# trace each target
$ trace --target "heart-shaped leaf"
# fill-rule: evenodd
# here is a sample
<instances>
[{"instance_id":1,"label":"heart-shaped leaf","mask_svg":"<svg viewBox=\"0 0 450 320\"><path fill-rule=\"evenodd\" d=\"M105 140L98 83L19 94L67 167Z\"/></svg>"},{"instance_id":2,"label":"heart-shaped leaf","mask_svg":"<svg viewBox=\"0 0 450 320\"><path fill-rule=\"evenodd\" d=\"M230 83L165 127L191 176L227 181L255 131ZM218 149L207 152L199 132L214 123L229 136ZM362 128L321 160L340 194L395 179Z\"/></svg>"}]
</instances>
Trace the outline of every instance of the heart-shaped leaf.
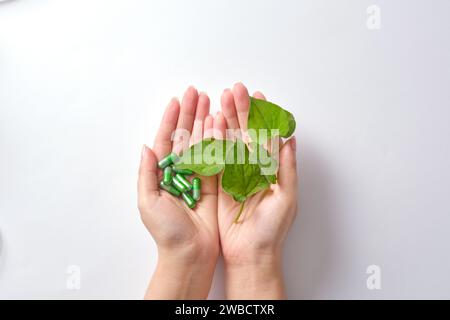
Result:
<instances>
[{"instance_id":1,"label":"heart-shaped leaf","mask_svg":"<svg viewBox=\"0 0 450 320\"><path fill-rule=\"evenodd\" d=\"M261 144L265 143L267 140L276 136L285 137L291 136L295 130L296 123L293 115L279 106L268 101L258 99L251 97L250 100L250 106L248 120L248 124L249 134L253 140Z\"/></svg>"},{"instance_id":2,"label":"heart-shaped leaf","mask_svg":"<svg viewBox=\"0 0 450 320\"><path fill-rule=\"evenodd\" d=\"M222 189L226 192L233 196L236 201L243 202L252 195L260 191L269 187L272 182L276 181L276 175L264 175L261 165L257 160L257 157L254 161L247 147L241 140L237 140L232 149L228 151L226 162L222 179Z\"/></svg>"},{"instance_id":3,"label":"heart-shaped leaf","mask_svg":"<svg viewBox=\"0 0 450 320\"><path fill-rule=\"evenodd\" d=\"M224 169L227 150L233 147L234 142L227 140L219 140L210 138L212 139L205 139L198 143L193 145L188 149L183 152L179 159L175 164L175 168L180 169L189 169L202 176L212 176L218 174Z\"/></svg>"}]
</instances>

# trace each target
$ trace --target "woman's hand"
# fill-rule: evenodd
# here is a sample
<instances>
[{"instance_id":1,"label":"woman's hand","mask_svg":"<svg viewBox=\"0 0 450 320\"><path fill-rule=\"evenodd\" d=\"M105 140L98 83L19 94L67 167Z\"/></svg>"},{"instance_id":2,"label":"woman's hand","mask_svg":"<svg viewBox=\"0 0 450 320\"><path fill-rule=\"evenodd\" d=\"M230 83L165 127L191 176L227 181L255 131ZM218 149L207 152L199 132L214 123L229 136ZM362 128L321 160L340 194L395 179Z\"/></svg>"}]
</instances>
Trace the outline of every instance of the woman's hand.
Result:
<instances>
[{"instance_id":1,"label":"woman's hand","mask_svg":"<svg viewBox=\"0 0 450 320\"><path fill-rule=\"evenodd\" d=\"M243 212L238 223L233 221L241 205L219 188L218 207L218 219L221 248L225 263L226 281L226 294L228 299L276 299L285 297L281 266L282 248L287 232L295 217L297 209L296 141L294 137L285 143L280 149L280 164L278 174L278 183L246 200ZM244 85L237 83L232 90L226 89L223 93L221 101L223 115L219 115L215 121L215 126L224 134L226 129L242 130L244 137L247 126L247 120L249 109L249 97L248 92ZM261 99L265 99L263 95L257 92L253 97Z\"/></svg>"},{"instance_id":2,"label":"woman's hand","mask_svg":"<svg viewBox=\"0 0 450 320\"><path fill-rule=\"evenodd\" d=\"M152 149L143 146L138 185L138 203L142 220L156 242L158 249L158 263L145 297L151 299L201 299L207 297L210 287L219 251L219 239L217 225L217 177L202 177L202 191L201 200L193 211L183 201L164 191L159 188L162 173L157 166L157 162L172 152L178 153L192 144L199 141L211 132L214 125L214 119L209 114L210 103L207 94L199 93L191 86L185 93L181 103L175 98L168 105L164 115ZM172 136L177 129L176 137L185 139L173 141ZM190 135L190 141L186 140L186 136L183 132Z\"/></svg>"}]
</instances>

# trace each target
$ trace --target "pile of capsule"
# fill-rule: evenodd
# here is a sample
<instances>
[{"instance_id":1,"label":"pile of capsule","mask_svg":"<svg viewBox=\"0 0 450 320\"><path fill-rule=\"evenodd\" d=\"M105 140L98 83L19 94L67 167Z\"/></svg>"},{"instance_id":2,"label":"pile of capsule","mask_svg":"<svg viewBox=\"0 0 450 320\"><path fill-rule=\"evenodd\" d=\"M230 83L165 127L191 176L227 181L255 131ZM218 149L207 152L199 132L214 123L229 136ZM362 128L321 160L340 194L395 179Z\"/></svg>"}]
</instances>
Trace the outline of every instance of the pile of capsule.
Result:
<instances>
[{"instance_id":1,"label":"pile of capsule","mask_svg":"<svg viewBox=\"0 0 450 320\"><path fill-rule=\"evenodd\" d=\"M172 165L178 160L178 156L174 153L171 153L158 162L158 166L163 170L163 179L160 183L160 188L177 197L181 195L183 199L189 208L194 208L196 204L200 199L201 189L201 178L195 177L191 182L185 177L193 174L193 171L186 169L178 169Z\"/></svg>"}]
</instances>

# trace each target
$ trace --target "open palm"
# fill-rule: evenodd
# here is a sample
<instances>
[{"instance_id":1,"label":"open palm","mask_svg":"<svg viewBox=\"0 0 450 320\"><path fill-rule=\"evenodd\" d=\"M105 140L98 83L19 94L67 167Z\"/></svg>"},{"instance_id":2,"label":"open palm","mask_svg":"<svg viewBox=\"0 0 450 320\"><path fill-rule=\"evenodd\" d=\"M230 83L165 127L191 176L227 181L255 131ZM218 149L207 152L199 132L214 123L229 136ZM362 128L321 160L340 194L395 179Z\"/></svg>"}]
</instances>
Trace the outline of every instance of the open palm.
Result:
<instances>
[{"instance_id":1,"label":"open palm","mask_svg":"<svg viewBox=\"0 0 450 320\"><path fill-rule=\"evenodd\" d=\"M218 202L218 219L221 248L226 263L237 264L244 264L254 260L256 256L264 257L265 254L271 254L278 251L295 217L297 205L297 181L295 147L295 138L283 145L280 152L280 168L278 174L278 184L272 185L270 189L260 192L246 200L243 212L238 222L234 221L241 204L237 202L229 195L222 191L219 185ZM249 96L246 88L241 83L234 85L233 90L226 89L222 96L222 114L216 120L216 127L224 134L226 129L242 130L244 137L247 124L247 120L249 109ZM261 93L256 92L254 98L265 99Z\"/></svg>"},{"instance_id":2,"label":"open palm","mask_svg":"<svg viewBox=\"0 0 450 320\"><path fill-rule=\"evenodd\" d=\"M217 222L217 177L202 177L202 198L194 209L190 209L183 201L160 189L159 182L162 178L162 172L157 167L157 162L171 152L180 153L183 149L207 136L214 125L214 118L209 115L210 102L206 94L198 94L194 88L190 87L186 92L181 103L175 97L169 104L165 112L159 129L155 139L153 150L145 146L143 148L138 187L139 208L143 222L156 241L159 250L171 250L175 248L186 248L191 255L193 259L198 259L199 255L206 258L217 257L219 252ZM191 140L181 139L173 139L173 132L187 132Z\"/></svg>"},{"instance_id":3,"label":"open palm","mask_svg":"<svg viewBox=\"0 0 450 320\"><path fill-rule=\"evenodd\" d=\"M280 168L278 172L278 183L246 200L243 212L237 224L234 220L240 209L240 204L220 188L220 176L202 177L201 199L192 210L178 198L158 188L163 174L158 168L158 161L172 152L177 154L200 140L213 137L223 140L227 129L234 129L245 133L249 108L249 98L247 90L242 84L236 84L232 90L225 90L222 96L222 111L214 117L208 114L210 105L208 95L199 93L192 87L187 90L180 105L178 99L172 99L165 112L152 149L143 146L138 183L138 202L142 220L157 244L159 256L157 265L147 290L146 299L205 298L209 291L218 255L221 247L228 274L226 284L227 295L231 298L261 298L272 299L285 297L280 266L280 254L283 241L295 216L297 203L296 197L297 185L295 146L295 138L291 139L282 146L280 153ZM262 93L255 93L256 98L264 99ZM234 272L229 272L231 266L239 266ZM246 291L241 288L243 282L247 282Z\"/></svg>"}]
</instances>

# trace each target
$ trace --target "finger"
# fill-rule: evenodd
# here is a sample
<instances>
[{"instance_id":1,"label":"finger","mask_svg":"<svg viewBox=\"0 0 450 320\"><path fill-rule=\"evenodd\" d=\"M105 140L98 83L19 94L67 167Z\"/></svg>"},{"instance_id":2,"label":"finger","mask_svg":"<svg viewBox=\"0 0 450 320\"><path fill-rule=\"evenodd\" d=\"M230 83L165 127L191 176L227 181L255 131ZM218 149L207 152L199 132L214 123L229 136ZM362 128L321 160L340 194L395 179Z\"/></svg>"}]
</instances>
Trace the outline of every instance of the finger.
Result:
<instances>
[{"instance_id":1,"label":"finger","mask_svg":"<svg viewBox=\"0 0 450 320\"><path fill-rule=\"evenodd\" d=\"M203 177L202 181L202 185L201 189L202 195L217 195L217 180L216 176L212 176L210 177ZM214 116L209 115L205 118L204 133L204 139L213 137Z\"/></svg>"},{"instance_id":2,"label":"finger","mask_svg":"<svg viewBox=\"0 0 450 320\"><path fill-rule=\"evenodd\" d=\"M226 122L227 128L233 130L233 131L239 129L239 123L233 94L230 89L225 89L221 97L221 100L222 112L225 118Z\"/></svg>"},{"instance_id":3,"label":"finger","mask_svg":"<svg viewBox=\"0 0 450 320\"><path fill-rule=\"evenodd\" d=\"M266 100L266 98L263 93L259 92L261 91L255 91L253 95L254 98L262 100ZM270 152L274 151L271 149L274 147L272 143L272 139L269 139L264 145L265 149L270 151ZM279 140L278 141L279 144L277 145L281 145L280 140L278 137Z\"/></svg>"},{"instance_id":4,"label":"finger","mask_svg":"<svg viewBox=\"0 0 450 320\"><path fill-rule=\"evenodd\" d=\"M204 139L208 139L213 137L213 129L214 117L210 115L207 115L204 122L203 137Z\"/></svg>"},{"instance_id":5,"label":"finger","mask_svg":"<svg viewBox=\"0 0 450 320\"><path fill-rule=\"evenodd\" d=\"M226 136L226 122L225 118L222 113L223 112L218 112L214 118L214 131L213 129L214 138L217 139L224 140Z\"/></svg>"},{"instance_id":6,"label":"finger","mask_svg":"<svg viewBox=\"0 0 450 320\"><path fill-rule=\"evenodd\" d=\"M266 100L266 98L260 91L256 91L253 95L254 98L262 100Z\"/></svg>"},{"instance_id":7,"label":"finger","mask_svg":"<svg viewBox=\"0 0 450 320\"><path fill-rule=\"evenodd\" d=\"M163 116L159 129L155 138L154 144L153 151L157 158L160 159L164 157L171 152L172 148L172 134L176 128L180 110L180 106L179 102L177 98L173 98L168 105Z\"/></svg>"},{"instance_id":8,"label":"finger","mask_svg":"<svg viewBox=\"0 0 450 320\"><path fill-rule=\"evenodd\" d=\"M297 189L297 176L296 153L296 140L295 136L286 142L283 146L280 151L280 162L278 176L278 184L283 193L290 195L295 197Z\"/></svg>"},{"instance_id":9,"label":"finger","mask_svg":"<svg viewBox=\"0 0 450 320\"><path fill-rule=\"evenodd\" d=\"M215 117L214 120L214 137L217 139L224 139L221 137L225 137L226 127L226 121L222 113L220 112L218 112ZM219 189L222 190L220 184L220 178L218 179Z\"/></svg>"},{"instance_id":10,"label":"finger","mask_svg":"<svg viewBox=\"0 0 450 320\"><path fill-rule=\"evenodd\" d=\"M144 145L142 149L141 157L141 161L139 169L138 182L138 202L140 208L145 207L145 204L152 203L157 196L159 196L158 178L157 171L157 159L154 153L151 149Z\"/></svg>"},{"instance_id":11,"label":"finger","mask_svg":"<svg viewBox=\"0 0 450 320\"><path fill-rule=\"evenodd\" d=\"M249 96L247 88L241 83L236 83L233 87L232 91L234 98L234 100L236 107L237 114L240 128L245 131L247 130L247 121L249 109Z\"/></svg>"},{"instance_id":12,"label":"finger","mask_svg":"<svg viewBox=\"0 0 450 320\"><path fill-rule=\"evenodd\" d=\"M217 224L217 210L211 210L211 208L217 208L217 176L206 176L201 178L201 201L197 203L199 207L204 209L199 216L199 218L204 219L208 222L208 225L216 228ZM207 115L204 122L203 135L203 139L211 138L213 137L214 117L210 115Z\"/></svg>"},{"instance_id":13,"label":"finger","mask_svg":"<svg viewBox=\"0 0 450 320\"><path fill-rule=\"evenodd\" d=\"M174 141L172 151L178 154L189 146L190 133L192 129L194 121L198 99L198 94L196 89L192 86L187 89L184 95L181 103L180 112L176 129L177 130L173 138Z\"/></svg>"},{"instance_id":14,"label":"finger","mask_svg":"<svg viewBox=\"0 0 450 320\"><path fill-rule=\"evenodd\" d=\"M197 107L192 132L190 144L192 145L197 143L201 141L203 136L204 123L206 117L209 113L210 105L210 101L208 96L204 93L200 93L198 99Z\"/></svg>"}]
</instances>

